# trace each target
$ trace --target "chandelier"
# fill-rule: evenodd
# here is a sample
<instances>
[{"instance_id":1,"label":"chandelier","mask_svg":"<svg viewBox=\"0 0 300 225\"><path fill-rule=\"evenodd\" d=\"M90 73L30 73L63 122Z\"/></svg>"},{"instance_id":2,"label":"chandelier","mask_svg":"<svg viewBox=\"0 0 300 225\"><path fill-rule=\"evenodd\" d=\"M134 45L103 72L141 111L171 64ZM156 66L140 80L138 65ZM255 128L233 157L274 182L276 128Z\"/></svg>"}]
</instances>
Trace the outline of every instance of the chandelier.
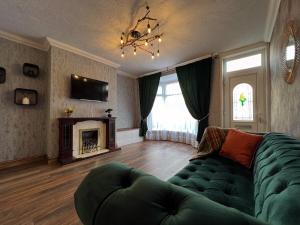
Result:
<instances>
[{"instance_id":1,"label":"chandelier","mask_svg":"<svg viewBox=\"0 0 300 225\"><path fill-rule=\"evenodd\" d=\"M144 16L137 21L135 25L128 33L122 32L120 40L121 44L120 46L121 52L121 57L124 58L126 49L131 49L133 52L133 56L137 55L137 50L140 50L149 54L150 54L152 59L156 58L155 57L155 52L157 57L160 55L159 45L162 41L162 37L163 33L160 33L159 28L159 24L156 18L149 17L150 11L149 6L146 6L146 12Z\"/></svg>"}]
</instances>

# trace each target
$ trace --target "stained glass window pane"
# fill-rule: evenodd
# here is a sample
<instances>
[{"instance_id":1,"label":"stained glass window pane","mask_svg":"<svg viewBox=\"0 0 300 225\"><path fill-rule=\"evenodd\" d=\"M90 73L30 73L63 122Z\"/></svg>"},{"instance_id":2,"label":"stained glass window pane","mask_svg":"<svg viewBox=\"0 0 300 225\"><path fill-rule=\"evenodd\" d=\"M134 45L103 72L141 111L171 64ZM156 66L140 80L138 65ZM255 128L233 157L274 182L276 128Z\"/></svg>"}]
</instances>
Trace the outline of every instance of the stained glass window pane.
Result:
<instances>
[{"instance_id":1,"label":"stained glass window pane","mask_svg":"<svg viewBox=\"0 0 300 225\"><path fill-rule=\"evenodd\" d=\"M254 116L253 115L253 90L252 86L246 83L243 83L236 85L233 90L233 100L232 98L233 104L233 120L238 121L253 121Z\"/></svg>"}]
</instances>

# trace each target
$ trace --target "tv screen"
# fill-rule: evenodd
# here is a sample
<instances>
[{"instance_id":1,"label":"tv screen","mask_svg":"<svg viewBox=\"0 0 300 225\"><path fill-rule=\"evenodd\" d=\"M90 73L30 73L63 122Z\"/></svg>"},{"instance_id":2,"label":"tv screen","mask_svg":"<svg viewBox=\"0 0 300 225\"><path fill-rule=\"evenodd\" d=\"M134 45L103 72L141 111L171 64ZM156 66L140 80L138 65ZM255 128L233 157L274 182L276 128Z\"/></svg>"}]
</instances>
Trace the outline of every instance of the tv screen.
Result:
<instances>
[{"instance_id":1,"label":"tv screen","mask_svg":"<svg viewBox=\"0 0 300 225\"><path fill-rule=\"evenodd\" d=\"M103 81L100 81L72 74L71 77L71 98L76 99L85 100L96 101L107 102L108 98L108 83Z\"/></svg>"}]
</instances>

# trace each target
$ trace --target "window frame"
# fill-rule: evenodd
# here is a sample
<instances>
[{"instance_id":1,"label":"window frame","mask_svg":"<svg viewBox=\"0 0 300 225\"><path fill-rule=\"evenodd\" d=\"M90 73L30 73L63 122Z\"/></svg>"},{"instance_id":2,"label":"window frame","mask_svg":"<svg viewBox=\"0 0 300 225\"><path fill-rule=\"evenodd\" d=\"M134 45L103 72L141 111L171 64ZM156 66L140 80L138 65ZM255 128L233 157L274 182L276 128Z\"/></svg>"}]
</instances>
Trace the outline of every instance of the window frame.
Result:
<instances>
[{"instance_id":1,"label":"window frame","mask_svg":"<svg viewBox=\"0 0 300 225\"><path fill-rule=\"evenodd\" d=\"M178 83L180 87L179 81L177 80L178 81L174 81L164 82L160 83L159 86L160 87L162 88L162 94L156 94L156 96L158 96L162 97L164 102L165 102L166 98L169 96L182 95L182 91L180 94L166 94L166 86L170 84L177 83Z\"/></svg>"},{"instance_id":2,"label":"window frame","mask_svg":"<svg viewBox=\"0 0 300 225\"><path fill-rule=\"evenodd\" d=\"M226 58L223 61L223 69L225 74L228 73L237 73L241 71L246 71L248 70L260 68L264 66L264 61L263 57L264 57L263 53L260 51L254 51L246 54L243 54L232 57ZM261 63L260 66L249 67L241 69L231 71L227 71L227 64L228 62L237 60L250 57L253 56L257 56L255 55L260 55L261 59Z\"/></svg>"},{"instance_id":3,"label":"window frame","mask_svg":"<svg viewBox=\"0 0 300 225\"><path fill-rule=\"evenodd\" d=\"M162 91L158 95L158 90L157 92L155 101L159 98L161 102L164 106L169 102L167 101L168 97L172 98L173 97L178 98L176 97L182 98L183 102L184 105L185 103L185 102L180 85L178 79L174 80L172 80L160 81L159 86L159 88L160 86ZM169 126L167 121L166 125L164 130L170 132L182 132L189 133L195 135L194 133L196 130L194 132L194 128L191 128L195 125L193 123L194 121L196 126L198 123L190 114L186 105L185 105L186 111L189 115L189 117L184 117L184 120L177 120L180 121L184 121L184 125L183 127L181 122L176 126L172 128L165 128ZM175 94L166 94L167 86L171 84L178 84L180 89L180 92ZM146 119L151 119L151 126L154 125L151 130L160 130L160 126L156 127L157 123L153 121L152 113L154 108L154 105L151 111L150 116ZM181 130L184 126L185 131ZM182 113L182 110L179 110L179 113ZM154 101L154 103L155 106L155 102Z\"/></svg>"},{"instance_id":4,"label":"window frame","mask_svg":"<svg viewBox=\"0 0 300 225\"><path fill-rule=\"evenodd\" d=\"M270 83L267 81L270 79L269 66L268 68L269 60L269 45L263 42L259 42L248 46L220 53L219 58L220 64L219 68L222 77L220 82L221 92L221 112L222 112L220 116L221 120L221 125L225 127L230 127L232 122L231 118L230 101L230 92L226 92L229 87L229 78L232 76L238 76L242 73L258 73L258 84L257 88L263 87L262 95L258 99L255 106L258 105L262 106L263 111L257 113L255 110L255 121L258 125L258 130L265 131L270 131L270 106L271 102L270 91ZM252 68L250 69L226 73L225 68L225 61L231 59L238 58L249 55L255 54L256 53L262 53L262 66L258 68ZM261 115L262 120L258 119Z\"/></svg>"}]
</instances>

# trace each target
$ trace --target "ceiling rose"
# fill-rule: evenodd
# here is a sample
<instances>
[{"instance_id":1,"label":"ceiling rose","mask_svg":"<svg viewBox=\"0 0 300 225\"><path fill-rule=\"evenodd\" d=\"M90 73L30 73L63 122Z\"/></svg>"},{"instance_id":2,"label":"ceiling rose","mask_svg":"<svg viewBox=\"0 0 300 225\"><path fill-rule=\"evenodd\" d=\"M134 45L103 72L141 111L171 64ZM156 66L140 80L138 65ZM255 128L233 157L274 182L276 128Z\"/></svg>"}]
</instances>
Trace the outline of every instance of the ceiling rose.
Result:
<instances>
[{"instance_id":1,"label":"ceiling rose","mask_svg":"<svg viewBox=\"0 0 300 225\"><path fill-rule=\"evenodd\" d=\"M122 32L120 40L121 44L120 46L121 50L121 57L124 58L125 56L125 51L127 52L131 50L133 53L133 55L137 55L137 50L141 50L151 55L151 58L154 59L155 57L155 52L158 58L160 54L159 46L162 40L163 33L160 33L159 28L159 24L156 18L150 17L150 10L149 6L146 6L146 13L142 18L138 19L135 25L128 33Z\"/></svg>"}]
</instances>

